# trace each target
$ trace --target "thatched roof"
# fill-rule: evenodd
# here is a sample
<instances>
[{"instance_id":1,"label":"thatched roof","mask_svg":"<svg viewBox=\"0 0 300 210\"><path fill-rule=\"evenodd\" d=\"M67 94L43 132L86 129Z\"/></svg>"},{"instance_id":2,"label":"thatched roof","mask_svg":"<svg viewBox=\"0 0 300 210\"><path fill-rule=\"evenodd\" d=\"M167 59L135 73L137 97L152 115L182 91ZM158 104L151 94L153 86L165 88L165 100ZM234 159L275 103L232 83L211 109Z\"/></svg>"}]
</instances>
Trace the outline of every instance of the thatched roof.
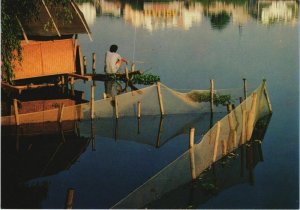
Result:
<instances>
[{"instance_id":1,"label":"thatched roof","mask_svg":"<svg viewBox=\"0 0 300 210\"><path fill-rule=\"evenodd\" d=\"M83 33L88 33L90 36L90 30L87 24L83 14L77 6L72 0L64 7L60 5L60 6L47 5L47 3L43 0L41 0L38 6L39 10L39 15L33 18L29 21L22 20L22 17L17 17L20 21L20 26L22 27L24 36L59 36L76 34Z\"/></svg>"}]
</instances>

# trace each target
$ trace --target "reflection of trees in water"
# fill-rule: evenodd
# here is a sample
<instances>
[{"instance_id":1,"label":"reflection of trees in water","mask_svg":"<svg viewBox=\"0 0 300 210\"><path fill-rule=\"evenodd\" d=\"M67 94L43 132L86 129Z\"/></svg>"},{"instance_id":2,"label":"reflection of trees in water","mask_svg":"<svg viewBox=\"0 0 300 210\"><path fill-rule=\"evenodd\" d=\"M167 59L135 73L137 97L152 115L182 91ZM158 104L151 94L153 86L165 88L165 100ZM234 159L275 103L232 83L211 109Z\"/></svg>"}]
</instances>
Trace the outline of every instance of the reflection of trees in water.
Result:
<instances>
[{"instance_id":1,"label":"reflection of trees in water","mask_svg":"<svg viewBox=\"0 0 300 210\"><path fill-rule=\"evenodd\" d=\"M227 12L223 11L221 13L215 14L210 15L210 19L212 27L212 28L220 30L224 29L228 24L230 21L230 16Z\"/></svg>"}]
</instances>

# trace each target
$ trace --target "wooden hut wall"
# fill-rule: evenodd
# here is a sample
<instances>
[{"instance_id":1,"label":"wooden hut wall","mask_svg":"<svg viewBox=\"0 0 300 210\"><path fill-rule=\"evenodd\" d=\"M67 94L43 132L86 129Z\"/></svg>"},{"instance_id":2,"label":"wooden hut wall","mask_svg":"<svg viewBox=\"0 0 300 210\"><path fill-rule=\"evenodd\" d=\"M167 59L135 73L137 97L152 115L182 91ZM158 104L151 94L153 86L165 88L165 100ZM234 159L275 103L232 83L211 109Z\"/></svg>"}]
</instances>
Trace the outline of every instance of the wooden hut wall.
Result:
<instances>
[{"instance_id":1,"label":"wooden hut wall","mask_svg":"<svg viewBox=\"0 0 300 210\"><path fill-rule=\"evenodd\" d=\"M63 39L65 40L41 41L30 41L28 44L24 41L21 42L22 49L22 60L21 65L16 61L14 71L15 75L15 80L22 79L37 77L45 76L62 74L75 73L75 62L74 53L75 47L73 39Z\"/></svg>"}]
</instances>

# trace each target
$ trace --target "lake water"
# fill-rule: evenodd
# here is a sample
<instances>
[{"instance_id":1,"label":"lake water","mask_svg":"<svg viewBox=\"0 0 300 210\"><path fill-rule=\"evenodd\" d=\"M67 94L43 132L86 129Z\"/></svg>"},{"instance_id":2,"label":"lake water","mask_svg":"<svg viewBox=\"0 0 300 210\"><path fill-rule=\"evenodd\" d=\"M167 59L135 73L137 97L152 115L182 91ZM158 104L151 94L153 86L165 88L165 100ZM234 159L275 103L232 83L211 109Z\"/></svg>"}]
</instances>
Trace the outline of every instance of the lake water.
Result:
<instances>
[{"instance_id":1,"label":"lake water","mask_svg":"<svg viewBox=\"0 0 300 210\"><path fill-rule=\"evenodd\" d=\"M83 53L88 59L88 67L91 67L91 56L94 51L97 55L96 73L103 72L104 55L111 44L117 44L119 48L118 52L130 61L136 63L136 69L141 69L155 75L159 75L162 83L176 90L207 89L209 85L209 79L215 79L215 88L237 88L243 85L243 78L247 79L249 88L258 86L265 77L273 108L273 114L264 138L262 148L264 161L256 165L254 172L254 183L242 182L220 191L199 204L196 208L299 208L299 84L298 1L216 1L212 2L202 1L135 1L127 2L98 0L91 3L83 3L79 5L83 12L92 32L93 42L85 35L80 35L79 40ZM61 135L48 133L32 139L24 138L19 145L22 152L13 151L16 147L13 141L4 143L2 138L2 174L2 194L6 194L3 200L7 206L14 208L64 208L66 193L69 188L75 188L74 208L109 208L147 180L187 150L188 144L188 134L182 134L173 138L157 149L154 145L141 144L131 141L115 141L111 138L96 135L94 143L87 139L77 139L71 134L65 133L65 139L70 145L60 145ZM90 83L76 83L75 89L85 90L85 99L90 99ZM104 90L103 83L97 82L95 94L97 99L101 98ZM154 121L159 127L159 119Z\"/></svg>"}]
</instances>

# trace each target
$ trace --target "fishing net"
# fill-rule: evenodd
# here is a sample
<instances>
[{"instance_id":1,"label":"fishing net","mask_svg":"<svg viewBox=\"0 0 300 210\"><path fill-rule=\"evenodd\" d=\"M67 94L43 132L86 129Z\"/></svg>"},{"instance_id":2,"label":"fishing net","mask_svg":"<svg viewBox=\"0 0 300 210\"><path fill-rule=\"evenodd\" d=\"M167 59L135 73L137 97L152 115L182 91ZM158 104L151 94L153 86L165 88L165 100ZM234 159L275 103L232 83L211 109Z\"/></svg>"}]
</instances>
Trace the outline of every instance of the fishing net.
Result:
<instances>
[{"instance_id":1,"label":"fishing net","mask_svg":"<svg viewBox=\"0 0 300 210\"><path fill-rule=\"evenodd\" d=\"M104 118L136 117L139 113L142 116L153 116L179 114L204 113L210 112L211 108L210 97L210 92L207 90L196 90L186 93L182 93L174 90L162 84L159 83L139 90L133 91L114 96L113 98L107 98L95 101L92 98L90 102L71 106L57 106L57 108L43 111L23 114L18 114L15 108L15 115L2 117L2 125L29 124L34 123L55 122L55 121L59 122L75 120L84 120ZM236 103L238 97L243 94L242 89L234 89L225 91L214 90L214 96L213 111L216 113L226 113L226 103Z\"/></svg>"},{"instance_id":2,"label":"fishing net","mask_svg":"<svg viewBox=\"0 0 300 210\"><path fill-rule=\"evenodd\" d=\"M270 113L272 109L267 93L265 82L263 82L256 90L231 112L216 123L203 137L199 143L195 145L149 180L115 205L113 208L141 208L153 201L155 201L166 193L196 178L207 168L215 162L234 150L251 139L254 128L257 120Z\"/></svg>"}]
</instances>

